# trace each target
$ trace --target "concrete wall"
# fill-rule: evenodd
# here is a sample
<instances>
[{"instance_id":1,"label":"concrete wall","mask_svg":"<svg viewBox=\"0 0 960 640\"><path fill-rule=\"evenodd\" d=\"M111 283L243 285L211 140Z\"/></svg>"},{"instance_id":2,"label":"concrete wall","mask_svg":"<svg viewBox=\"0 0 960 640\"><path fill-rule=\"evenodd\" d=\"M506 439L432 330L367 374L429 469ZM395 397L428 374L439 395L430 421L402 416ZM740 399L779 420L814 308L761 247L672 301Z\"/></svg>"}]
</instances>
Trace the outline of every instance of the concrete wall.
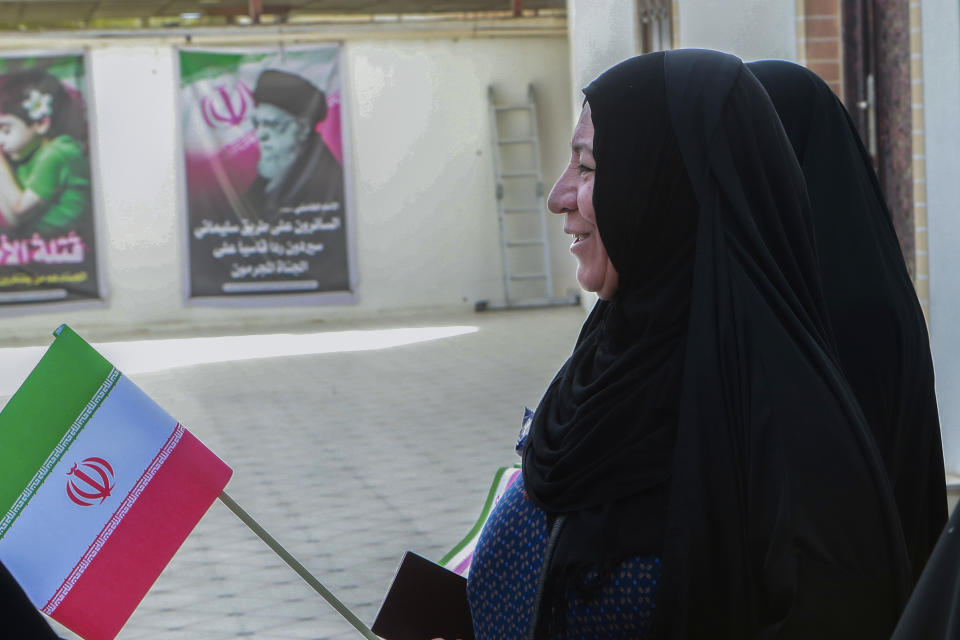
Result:
<instances>
[{"instance_id":1,"label":"concrete wall","mask_svg":"<svg viewBox=\"0 0 960 640\"><path fill-rule=\"evenodd\" d=\"M362 295L384 307L403 308L457 304L487 298L493 303L503 298L487 107L487 84L493 84L499 102L512 103L525 101L528 81L534 83L540 122L544 184L547 190L567 162L571 115L565 98L569 93L566 42L559 39L548 41L373 42L357 43L349 48L350 77L357 104L353 141L362 165L357 170L358 238L367 240L361 256ZM554 267L558 296L576 286L568 239L562 234L560 218L548 220L553 231Z\"/></svg>"},{"instance_id":2,"label":"concrete wall","mask_svg":"<svg viewBox=\"0 0 960 640\"><path fill-rule=\"evenodd\" d=\"M960 146L960 120L957 115L960 102L960 17L956 0L924 0L922 4L922 22L924 74L924 136L926 159L926 201L928 228L930 272L930 327L946 467L948 472L960 475L960 336L960 212L960 164L956 155Z\"/></svg>"},{"instance_id":3,"label":"concrete wall","mask_svg":"<svg viewBox=\"0 0 960 640\"><path fill-rule=\"evenodd\" d=\"M445 37L402 32L379 38L368 34L345 42L343 60L345 118L352 159L345 172L352 188L358 283L354 305L332 305L204 307L185 303L183 270L185 250L176 100L176 39L116 38L79 41L89 47L97 195L101 211L99 241L108 299L96 308L75 305L0 307L6 342L43 341L61 321L88 333L170 330L269 329L287 323L432 310L470 309L477 300L502 301L503 291L486 88L491 83L505 98L521 100L532 82L538 95L543 173L548 188L566 162L571 123L569 51L562 29L542 36L535 27L530 35L505 37ZM552 227L554 292L562 296L577 288L573 263L558 219ZM33 50L64 45L52 39L28 45ZM303 34L275 37L275 42L304 42ZM21 48L4 37L0 49Z\"/></svg>"},{"instance_id":4,"label":"concrete wall","mask_svg":"<svg viewBox=\"0 0 960 640\"><path fill-rule=\"evenodd\" d=\"M771 58L791 60L797 59L796 0L682 0L678 3L679 37L678 46L686 48L708 48L735 54L746 61Z\"/></svg>"},{"instance_id":5,"label":"concrete wall","mask_svg":"<svg viewBox=\"0 0 960 640\"><path fill-rule=\"evenodd\" d=\"M568 28L570 43L572 89L574 93L574 119L578 119L583 98L582 89L605 70L617 63L638 54L637 33L636 0L607 0L602 11L597 10L597 3L592 0L567 0Z\"/></svg>"}]
</instances>

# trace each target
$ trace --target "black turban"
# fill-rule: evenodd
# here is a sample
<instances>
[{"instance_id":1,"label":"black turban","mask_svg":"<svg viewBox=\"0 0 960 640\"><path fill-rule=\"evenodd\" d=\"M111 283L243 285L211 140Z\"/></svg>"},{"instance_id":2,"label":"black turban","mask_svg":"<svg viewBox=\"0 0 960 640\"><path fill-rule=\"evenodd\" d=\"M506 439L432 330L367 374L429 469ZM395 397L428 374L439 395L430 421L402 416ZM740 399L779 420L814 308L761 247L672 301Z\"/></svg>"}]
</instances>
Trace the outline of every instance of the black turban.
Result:
<instances>
[{"instance_id":1,"label":"black turban","mask_svg":"<svg viewBox=\"0 0 960 640\"><path fill-rule=\"evenodd\" d=\"M325 119L327 112L327 101L324 93L312 83L299 75L274 69L266 69L259 75L253 95L256 104L264 103L276 106L299 118L305 119L313 126Z\"/></svg>"}]
</instances>

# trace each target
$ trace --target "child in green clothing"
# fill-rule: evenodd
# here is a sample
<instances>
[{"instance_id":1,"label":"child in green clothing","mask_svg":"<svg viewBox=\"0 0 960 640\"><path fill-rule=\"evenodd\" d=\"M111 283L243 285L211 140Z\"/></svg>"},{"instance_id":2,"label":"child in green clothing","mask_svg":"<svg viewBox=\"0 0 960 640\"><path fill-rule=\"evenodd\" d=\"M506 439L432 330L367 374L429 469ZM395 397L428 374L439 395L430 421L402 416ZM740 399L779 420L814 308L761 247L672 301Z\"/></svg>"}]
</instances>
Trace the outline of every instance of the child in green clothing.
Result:
<instances>
[{"instance_id":1,"label":"child in green clothing","mask_svg":"<svg viewBox=\"0 0 960 640\"><path fill-rule=\"evenodd\" d=\"M41 70L31 69L10 74L0 79L0 177L0 228L29 229L43 234L63 232L74 228L90 208L90 171L84 147L69 131L75 108L67 91L58 79Z\"/></svg>"}]
</instances>

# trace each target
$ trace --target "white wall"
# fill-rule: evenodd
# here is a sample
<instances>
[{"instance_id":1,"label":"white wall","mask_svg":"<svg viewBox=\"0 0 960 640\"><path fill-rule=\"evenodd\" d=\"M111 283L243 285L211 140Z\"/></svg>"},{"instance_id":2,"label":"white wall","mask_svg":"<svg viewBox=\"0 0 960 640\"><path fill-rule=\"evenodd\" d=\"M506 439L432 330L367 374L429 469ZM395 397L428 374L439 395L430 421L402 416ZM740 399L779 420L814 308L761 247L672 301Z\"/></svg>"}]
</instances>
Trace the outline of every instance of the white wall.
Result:
<instances>
[{"instance_id":1,"label":"white wall","mask_svg":"<svg viewBox=\"0 0 960 640\"><path fill-rule=\"evenodd\" d=\"M574 95L575 110L573 114L574 119L578 118L583 97L581 90L610 66L638 54L637 33L636 0L606 0L601 11L594 0L568 0L567 6L570 47L572 88Z\"/></svg>"},{"instance_id":2,"label":"white wall","mask_svg":"<svg viewBox=\"0 0 960 640\"><path fill-rule=\"evenodd\" d=\"M492 83L504 102L523 102L529 82L535 84L540 122L544 184L548 190L565 164L570 133L568 104L567 49L564 39L497 42L474 40L423 42L363 42L349 47L350 76L356 99L354 141L358 158L365 158L357 175L359 218L361 295L386 307L432 306L484 299L501 303L503 289L487 104L487 86ZM576 286L568 245L558 217L552 225L556 295Z\"/></svg>"},{"instance_id":3,"label":"white wall","mask_svg":"<svg viewBox=\"0 0 960 640\"><path fill-rule=\"evenodd\" d=\"M78 322L147 324L153 321L177 321L182 299L180 272L183 252L179 235L179 177L176 162L177 146L175 106L175 52L170 47L123 47L91 50L90 66L96 129L94 133L95 180L101 213L98 241L108 295L108 308L100 312L75 316ZM41 322L40 318L31 318L30 323Z\"/></svg>"},{"instance_id":4,"label":"white wall","mask_svg":"<svg viewBox=\"0 0 960 640\"><path fill-rule=\"evenodd\" d=\"M797 55L796 16L796 0L680 0L679 5L679 46L686 48L703 48L719 50L739 56L746 61L772 58L796 61Z\"/></svg>"},{"instance_id":5,"label":"white wall","mask_svg":"<svg viewBox=\"0 0 960 640\"><path fill-rule=\"evenodd\" d=\"M294 322L435 310L472 309L475 301L503 302L503 290L486 89L492 82L502 94L522 98L531 82L538 94L543 172L547 189L566 161L571 119L568 45L563 35L484 38L420 38L408 35L391 40L364 38L344 43L345 104L352 154L353 207L358 280L355 305L269 307L205 307L185 304L183 271L185 244L180 197L181 182L176 105L176 49L170 42L130 38L96 42L90 49L90 76L94 102L95 176L101 215L99 241L108 299L98 308L62 305L0 308L6 341L43 341L63 321L83 332L171 330L268 329ZM558 220L552 227L554 294L563 295L577 288L572 260Z\"/></svg>"},{"instance_id":6,"label":"white wall","mask_svg":"<svg viewBox=\"0 0 960 640\"><path fill-rule=\"evenodd\" d=\"M930 272L930 326L946 466L949 473L960 474L960 348L960 200L960 163L956 154L960 146L960 120L957 115L960 102L960 19L956 0L924 0L922 4L922 20L924 75L924 95L927 207Z\"/></svg>"}]
</instances>

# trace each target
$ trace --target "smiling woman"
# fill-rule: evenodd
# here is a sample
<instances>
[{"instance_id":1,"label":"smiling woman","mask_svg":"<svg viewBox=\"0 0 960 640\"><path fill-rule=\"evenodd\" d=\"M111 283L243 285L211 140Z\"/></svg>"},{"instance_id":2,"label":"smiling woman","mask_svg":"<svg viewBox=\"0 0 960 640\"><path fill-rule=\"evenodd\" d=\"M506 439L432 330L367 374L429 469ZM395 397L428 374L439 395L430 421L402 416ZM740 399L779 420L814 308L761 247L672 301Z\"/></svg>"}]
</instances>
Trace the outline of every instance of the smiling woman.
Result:
<instances>
[{"instance_id":1,"label":"smiling woman","mask_svg":"<svg viewBox=\"0 0 960 640\"><path fill-rule=\"evenodd\" d=\"M558 180L548 198L548 207L553 213L565 214L564 232L575 237L570 251L578 260L577 280L586 291L595 292L602 299L610 299L616 291L618 283L618 275L608 256L596 226L596 217L593 205L593 195L595 162L593 156L594 128L590 112L590 105L586 103L574 132L570 164Z\"/></svg>"},{"instance_id":2,"label":"smiling woman","mask_svg":"<svg viewBox=\"0 0 960 640\"><path fill-rule=\"evenodd\" d=\"M477 544L467 588L477 638L866 638L888 638L909 590L909 566L893 498L875 443L839 366L820 286L802 174L766 92L738 58L706 50L676 50L632 58L608 70L585 89L586 102L571 143L571 160L549 197L550 211L565 215L564 230L573 236L579 283L601 297L584 325L572 354L554 378L538 405L523 454L523 473L492 511Z\"/></svg>"}]
</instances>

